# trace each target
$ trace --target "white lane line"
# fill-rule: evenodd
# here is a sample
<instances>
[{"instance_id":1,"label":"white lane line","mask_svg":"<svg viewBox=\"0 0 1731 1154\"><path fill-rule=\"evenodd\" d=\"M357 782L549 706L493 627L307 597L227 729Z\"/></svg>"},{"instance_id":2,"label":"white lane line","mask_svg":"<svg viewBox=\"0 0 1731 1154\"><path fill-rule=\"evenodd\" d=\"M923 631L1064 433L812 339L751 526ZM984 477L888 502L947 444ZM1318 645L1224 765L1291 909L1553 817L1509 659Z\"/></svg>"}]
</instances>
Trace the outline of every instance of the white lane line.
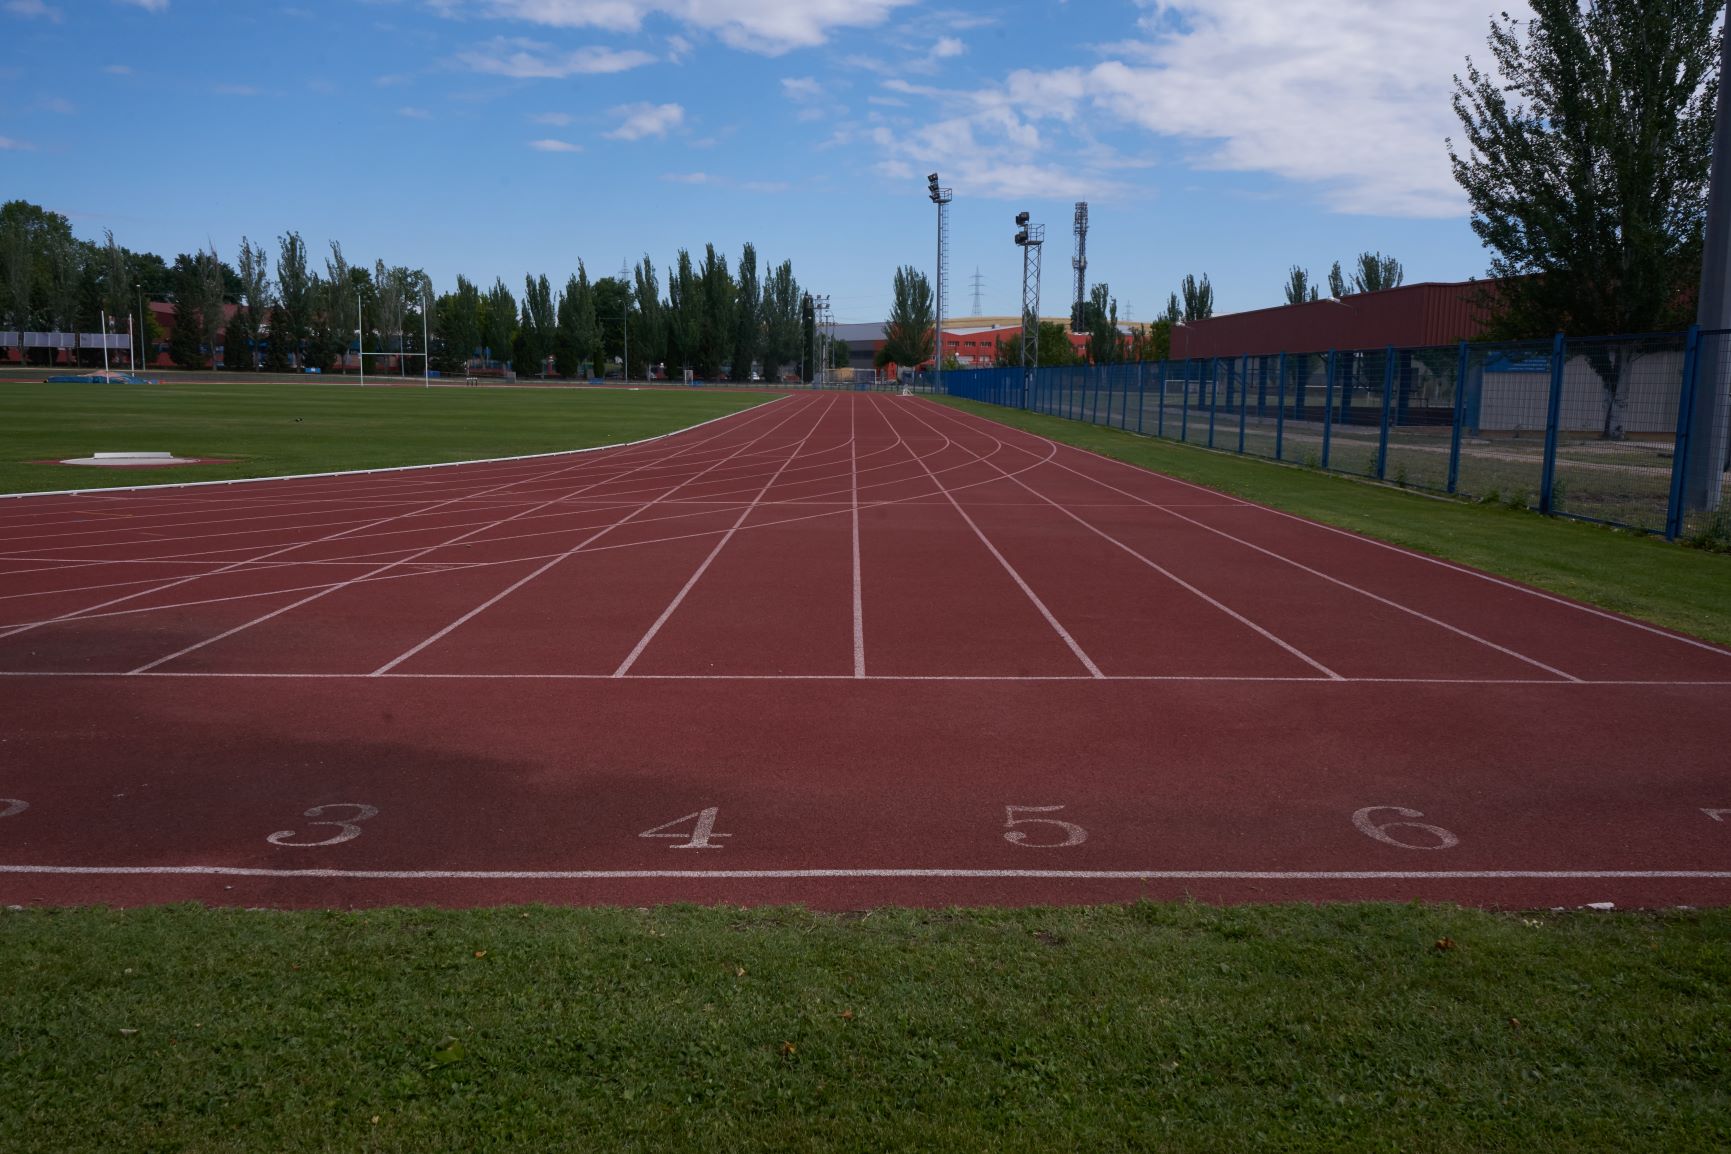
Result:
<instances>
[{"instance_id":1,"label":"white lane line","mask_svg":"<svg viewBox=\"0 0 1731 1154\"><path fill-rule=\"evenodd\" d=\"M0 864L0 874L72 876L205 876L280 879L432 880L520 881L667 880L976 879L982 880L1221 881L1439 881L1462 880L1731 880L1731 870L1520 870L1372 871L975 869L958 868L857 868L664 870L449 870L283 869L213 866L69 866Z\"/></svg>"},{"instance_id":2,"label":"white lane line","mask_svg":"<svg viewBox=\"0 0 1731 1154\"><path fill-rule=\"evenodd\" d=\"M614 672L614 678L624 678L641 655L680 606L738 530L757 508L762 495L768 492L817 431L836 403L833 397L804 437L799 441L759 492L758 496L744 509L679 591Z\"/></svg>"},{"instance_id":3,"label":"white lane line","mask_svg":"<svg viewBox=\"0 0 1731 1154\"><path fill-rule=\"evenodd\" d=\"M1352 592L1396 610L1416 617L1430 624L1530 665L1565 680L1580 681L1579 677L1430 615L1419 610L1355 585L1255 543L1195 519L1150 499L1144 498L1099 479L1091 477L1059 461L1053 460L1054 465L1093 484L1130 498L1179 520L1210 532Z\"/></svg>"},{"instance_id":4,"label":"white lane line","mask_svg":"<svg viewBox=\"0 0 1731 1154\"><path fill-rule=\"evenodd\" d=\"M578 495L652 466L646 463L636 469L594 480L536 505L525 506L509 516L472 527L462 533L416 551L403 558L379 565L368 572L327 586L300 599L131 670L132 675L143 674L177 659L364 581L371 581L400 566L411 564L423 556L459 543L468 538L540 511L569 497ZM653 460L654 467L679 457L684 449Z\"/></svg>"},{"instance_id":5,"label":"white lane line","mask_svg":"<svg viewBox=\"0 0 1731 1154\"><path fill-rule=\"evenodd\" d=\"M1064 505L1032 488L1017 474L1012 474L976 453L977 457L1023 488L1098 536L1117 547L1185 590L1320 672L1333 681L1346 680L1343 676L1262 626L1162 566L1131 546L1089 522ZM1053 452L1040 463L1055 463L1056 445L1054 441ZM1004 448L1006 443L989 433L984 434ZM914 413L915 419L924 420Z\"/></svg>"},{"instance_id":6,"label":"white lane line","mask_svg":"<svg viewBox=\"0 0 1731 1154\"><path fill-rule=\"evenodd\" d=\"M922 457L919 463L946 497L952 507L996 560L1093 678L1100 679L1106 676L1008 560L989 539L963 507L949 488L939 479ZM946 447L954 443L949 437L922 420L926 427L942 438ZM988 464L1006 476L1005 471L977 454L971 454L978 460Z\"/></svg>"},{"instance_id":7,"label":"white lane line","mask_svg":"<svg viewBox=\"0 0 1731 1154\"><path fill-rule=\"evenodd\" d=\"M854 675L857 679L866 677L864 637L858 461L857 420L858 398L850 398L850 439L853 443L853 453L851 457L852 517L852 594Z\"/></svg>"},{"instance_id":8,"label":"white lane line","mask_svg":"<svg viewBox=\"0 0 1731 1154\"><path fill-rule=\"evenodd\" d=\"M732 459L730 455L689 476L658 497L640 505L629 513L584 538L578 545L555 556L528 574L372 672L371 676L382 676L450 634L570 557L584 550L588 545L637 517L641 513L656 506L663 499L693 483ZM788 414L735 451L741 452L778 430L807 406L786 406Z\"/></svg>"},{"instance_id":9,"label":"white lane line","mask_svg":"<svg viewBox=\"0 0 1731 1154\"><path fill-rule=\"evenodd\" d=\"M1065 675L867 675L865 682L993 682L1072 683L1090 685L1113 683L1202 683L1291 684L1321 686L1344 685L1410 685L1536 688L1612 687L1633 688L1731 688L1731 680L1587 680L1572 682L1526 679L1397 678L1385 677L1328 679L1311 676L1106 675L1098 679L1084 673ZM344 680L605 681L787 681L860 681L852 674L633 674L621 679L611 674L537 673L335 673L176 671L154 670L143 675L115 672L0 670L0 678L127 678L135 680L194 678Z\"/></svg>"},{"instance_id":10,"label":"white lane line","mask_svg":"<svg viewBox=\"0 0 1731 1154\"><path fill-rule=\"evenodd\" d=\"M1206 494L1232 505L1238 505L1297 522L1306 527L1347 537L1352 540L1457 572L1508 589L1661 637L1731 658L1731 649L1656 626L1541 590L1536 589L1466 566L1336 526L1297 515L1259 503L1245 500L1172 476L1073 445L1063 445L1071 451ZM1050 443L1051 439L1004 424L1005 429L1020 433L1042 443ZM959 415L985 419L959 410L948 410Z\"/></svg>"},{"instance_id":11,"label":"white lane line","mask_svg":"<svg viewBox=\"0 0 1731 1154\"><path fill-rule=\"evenodd\" d=\"M0 630L0 639L11 637L48 624L77 619L83 615L121 603L168 590L206 577L215 576L306 547L344 538L350 534L400 520L405 515L399 514L361 526L344 530L310 541L299 541L203 574L196 574L180 578L150 589L142 590L41 621ZM520 479L446 499L422 510L426 512L478 496L484 496L522 483ZM575 468L590 463L586 460L570 467ZM745 412L762 412L762 407ZM651 441L665 439L652 437ZM560 468L556 473L568 471Z\"/></svg>"}]
</instances>

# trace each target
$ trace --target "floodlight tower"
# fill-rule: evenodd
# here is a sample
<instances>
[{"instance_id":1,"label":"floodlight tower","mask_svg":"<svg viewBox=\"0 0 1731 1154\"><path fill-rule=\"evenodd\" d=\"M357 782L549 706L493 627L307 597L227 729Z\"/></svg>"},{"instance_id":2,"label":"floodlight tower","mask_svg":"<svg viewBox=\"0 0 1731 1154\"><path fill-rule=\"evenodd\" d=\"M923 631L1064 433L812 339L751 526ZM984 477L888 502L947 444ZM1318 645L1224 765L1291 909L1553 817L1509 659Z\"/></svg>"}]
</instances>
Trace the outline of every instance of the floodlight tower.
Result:
<instances>
[{"instance_id":1,"label":"floodlight tower","mask_svg":"<svg viewBox=\"0 0 1731 1154\"><path fill-rule=\"evenodd\" d=\"M1030 214L1025 211L1017 214L1015 221L1019 229L1013 240L1023 251L1022 323L1021 354L1023 374L1023 392L1022 405L1025 409L1029 405L1033 370L1038 364L1039 316L1041 261L1045 231L1044 226L1031 223Z\"/></svg>"},{"instance_id":2,"label":"floodlight tower","mask_svg":"<svg viewBox=\"0 0 1731 1154\"><path fill-rule=\"evenodd\" d=\"M934 391L942 393L943 351L943 327L945 312L945 274L949 246L948 223L948 206L953 202L953 190L940 186L938 173L928 175L928 197L937 208L937 266L935 291L936 313L934 371Z\"/></svg>"},{"instance_id":3,"label":"floodlight tower","mask_svg":"<svg viewBox=\"0 0 1731 1154\"><path fill-rule=\"evenodd\" d=\"M1085 330L1085 307L1087 300L1086 274L1087 270L1087 236L1089 228L1089 207L1087 202L1076 202L1074 217L1075 255L1072 262L1075 278L1075 288L1071 322L1071 332L1079 333Z\"/></svg>"},{"instance_id":4,"label":"floodlight tower","mask_svg":"<svg viewBox=\"0 0 1731 1154\"><path fill-rule=\"evenodd\" d=\"M1731 465L1731 393L1725 388L1726 356L1723 336L1699 340L1695 397L1690 411L1684 415L1687 451L1683 481L1682 506L1692 511L1711 512L1720 509L1725 472ZM1705 225L1704 256L1697 320L1699 328L1710 331L1731 328L1731 91L1722 80L1718 94ZM1721 30L1720 75L1724 77L1731 66L1731 22ZM1670 525L1670 535L1681 529L1681 525Z\"/></svg>"}]
</instances>

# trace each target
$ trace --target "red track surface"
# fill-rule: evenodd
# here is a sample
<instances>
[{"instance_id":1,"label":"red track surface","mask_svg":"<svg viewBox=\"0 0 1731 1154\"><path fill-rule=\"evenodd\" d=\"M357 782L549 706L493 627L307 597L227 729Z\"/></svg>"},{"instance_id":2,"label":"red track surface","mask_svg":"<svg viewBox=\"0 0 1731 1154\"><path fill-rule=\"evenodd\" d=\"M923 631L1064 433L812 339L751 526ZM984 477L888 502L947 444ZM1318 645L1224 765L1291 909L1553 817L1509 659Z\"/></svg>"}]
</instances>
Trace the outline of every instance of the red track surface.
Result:
<instances>
[{"instance_id":1,"label":"red track surface","mask_svg":"<svg viewBox=\"0 0 1731 1154\"><path fill-rule=\"evenodd\" d=\"M590 454L373 475L0 502L0 886L7 903L198 899L251 906L503 902L798 901L835 908L882 903L1057 902L1193 895L1206 899L1450 899L1504 905L1721 903L1731 899L1731 652L1048 442L917 398L804 393L650 444Z\"/></svg>"}]
</instances>

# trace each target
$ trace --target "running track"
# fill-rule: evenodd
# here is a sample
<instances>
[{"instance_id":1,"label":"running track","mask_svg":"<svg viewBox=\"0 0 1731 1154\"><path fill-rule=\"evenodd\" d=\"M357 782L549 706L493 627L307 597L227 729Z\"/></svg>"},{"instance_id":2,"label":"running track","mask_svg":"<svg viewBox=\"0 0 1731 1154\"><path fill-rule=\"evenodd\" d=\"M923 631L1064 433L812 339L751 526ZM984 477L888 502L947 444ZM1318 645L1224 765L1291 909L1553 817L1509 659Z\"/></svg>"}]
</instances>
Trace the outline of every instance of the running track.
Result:
<instances>
[{"instance_id":1,"label":"running track","mask_svg":"<svg viewBox=\"0 0 1731 1154\"><path fill-rule=\"evenodd\" d=\"M1731 652L1097 457L918 398L820 393L791 396L656 442L592 453L401 472L0 502L0 893L8 903L203 901L243 905L548 902L1046 903L1192 895L1207 900L1442 899L1501 905L1722 903L1731 899Z\"/></svg>"}]
</instances>

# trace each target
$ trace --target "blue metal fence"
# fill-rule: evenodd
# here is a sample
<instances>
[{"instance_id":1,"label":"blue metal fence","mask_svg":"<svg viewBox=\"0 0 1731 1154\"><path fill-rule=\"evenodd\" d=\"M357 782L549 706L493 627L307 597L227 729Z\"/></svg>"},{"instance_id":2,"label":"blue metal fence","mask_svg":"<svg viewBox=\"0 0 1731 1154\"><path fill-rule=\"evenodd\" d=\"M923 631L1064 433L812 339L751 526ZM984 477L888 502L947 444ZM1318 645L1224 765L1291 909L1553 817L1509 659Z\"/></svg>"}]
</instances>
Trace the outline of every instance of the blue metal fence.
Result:
<instances>
[{"instance_id":1,"label":"blue metal fence","mask_svg":"<svg viewBox=\"0 0 1731 1154\"><path fill-rule=\"evenodd\" d=\"M948 394L1212 448L1658 534L1731 536L1727 413L1731 411L1731 332L1691 331L1683 333L1407 348L1366 349L1036 369L1025 378L1018 367L947 372L944 381ZM1710 436L1692 435L1690 417L1702 400L1699 390L1716 390L1720 428ZM1713 467L1689 473L1691 454L1713 454ZM1701 493L1701 476L1717 481L1718 501Z\"/></svg>"}]
</instances>

